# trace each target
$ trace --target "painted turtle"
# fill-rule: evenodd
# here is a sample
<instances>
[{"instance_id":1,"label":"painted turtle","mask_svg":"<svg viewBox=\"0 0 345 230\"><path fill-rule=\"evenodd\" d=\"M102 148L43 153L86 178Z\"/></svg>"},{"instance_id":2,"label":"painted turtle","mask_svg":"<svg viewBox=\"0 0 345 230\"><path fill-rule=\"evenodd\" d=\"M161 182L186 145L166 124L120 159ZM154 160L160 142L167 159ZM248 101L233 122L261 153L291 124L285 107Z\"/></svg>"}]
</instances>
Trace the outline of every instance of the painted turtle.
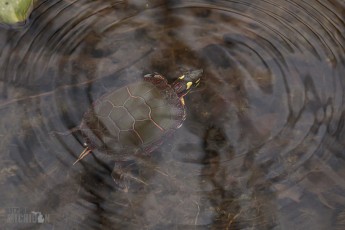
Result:
<instances>
[{"instance_id":1,"label":"painted turtle","mask_svg":"<svg viewBox=\"0 0 345 230\"><path fill-rule=\"evenodd\" d=\"M74 164L81 160L91 152L96 150L109 156L116 161L112 176L115 182L121 187L125 178L128 179L132 176L124 175L121 164L132 159L137 155L147 155L159 146L166 137L181 126L186 117L184 100L183 97L194 87L198 86L203 70L195 70L186 73L169 85L165 77L157 73L145 75L144 80L136 83L130 84L106 94L96 101L84 115L82 122L78 128L81 132L85 141L85 148Z\"/></svg>"}]
</instances>

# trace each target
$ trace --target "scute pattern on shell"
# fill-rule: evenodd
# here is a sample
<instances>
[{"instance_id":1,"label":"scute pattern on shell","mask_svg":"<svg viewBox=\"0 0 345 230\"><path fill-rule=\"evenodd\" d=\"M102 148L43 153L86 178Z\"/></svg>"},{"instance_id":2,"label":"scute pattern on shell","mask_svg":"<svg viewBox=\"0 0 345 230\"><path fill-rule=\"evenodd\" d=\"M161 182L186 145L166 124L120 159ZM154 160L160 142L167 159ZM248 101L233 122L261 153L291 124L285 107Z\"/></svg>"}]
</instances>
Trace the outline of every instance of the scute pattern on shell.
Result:
<instances>
[{"instance_id":1,"label":"scute pattern on shell","mask_svg":"<svg viewBox=\"0 0 345 230\"><path fill-rule=\"evenodd\" d=\"M93 106L85 113L80 129L85 139L87 145L92 149L111 155L116 158L124 158L130 154L146 154L157 148L164 138L180 126L185 118L185 109L179 97L167 82L165 78L159 75L155 75L155 77L146 77L144 81L131 84L111 92L103 96L95 102Z\"/></svg>"}]
</instances>

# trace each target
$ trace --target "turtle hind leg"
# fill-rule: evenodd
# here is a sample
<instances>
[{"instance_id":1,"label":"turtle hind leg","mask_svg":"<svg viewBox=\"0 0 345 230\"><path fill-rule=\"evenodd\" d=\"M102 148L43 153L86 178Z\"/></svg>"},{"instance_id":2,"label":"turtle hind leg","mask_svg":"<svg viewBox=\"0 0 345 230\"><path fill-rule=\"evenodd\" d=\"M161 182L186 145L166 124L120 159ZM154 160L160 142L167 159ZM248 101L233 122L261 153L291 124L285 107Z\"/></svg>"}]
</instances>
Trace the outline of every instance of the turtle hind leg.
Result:
<instances>
[{"instance_id":1,"label":"turtle hind leg","mask_svg":"<svg viewBox=\"0 0 345 230\"><path fill-rule=\"evenodd\" d=\"M55 131L50 131L49 134L50 136L54 136L58 135L65 136L69 135L75 132L80 131L80 127L78 126L75 127L63 132Z\"/></svg>"},{"instance_id":2,"label":"turtle hind leg","mask_svg":"<svg viewBox=\"0 0 345 230\"><path fill-rule=\"evenodd\" d=\"M130 186L134 184L141 184L148 185L146 182L139 178L138 174L137 165L134 161L123 161L119 162L116 162L113 170L111 174L112 177L116 185L117 186L123 191L128 192Z\"/></svg>"}]
</instances>

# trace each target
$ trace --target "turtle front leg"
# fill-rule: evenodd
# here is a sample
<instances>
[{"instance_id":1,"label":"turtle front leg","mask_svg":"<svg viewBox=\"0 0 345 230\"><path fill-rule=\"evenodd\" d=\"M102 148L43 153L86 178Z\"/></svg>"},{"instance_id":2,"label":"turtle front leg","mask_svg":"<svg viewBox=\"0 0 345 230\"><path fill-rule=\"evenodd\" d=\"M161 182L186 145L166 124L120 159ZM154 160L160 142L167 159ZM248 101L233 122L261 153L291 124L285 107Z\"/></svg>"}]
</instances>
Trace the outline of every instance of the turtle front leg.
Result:
<instances>
[{"instance_id":1,"label":"turtle front leg","mask_svg":"<svg viewBox=\"0 0 345 230\"><path fill-rule=\"evenodd\" d=\"M129 188L132 183L132 182L141 183L145 185L149 185L147 183L139 178L135 172L137 170L137 166L135 162L133 161L122 161L120 162L116 162L114 166L114 168L111 174L112 177L116 185L122 190L126 192L128 192Z\"/></svg>"}]
</instances>

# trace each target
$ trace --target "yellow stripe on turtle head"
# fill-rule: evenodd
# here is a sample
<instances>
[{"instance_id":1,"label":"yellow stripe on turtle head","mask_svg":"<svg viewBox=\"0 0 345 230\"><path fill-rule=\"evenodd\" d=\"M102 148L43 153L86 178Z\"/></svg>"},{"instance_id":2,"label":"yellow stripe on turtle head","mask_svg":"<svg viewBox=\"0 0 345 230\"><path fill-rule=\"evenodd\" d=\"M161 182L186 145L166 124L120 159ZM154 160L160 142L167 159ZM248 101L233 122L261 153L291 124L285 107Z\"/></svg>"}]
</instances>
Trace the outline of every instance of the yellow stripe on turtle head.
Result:
<instances>
[{"instance_id":1,"label":"yellow stripe on turtle head","mask_svg":"<svg viewBox=\"0 0 345 230\"><path fill-rule=\"evenodd\" d=\"M187 85L187 90L190 89L190 88L193 84L193 82L187 82L186 87Z\"/></svg>"},{"instance_id":2,"label":"yellow stripe on turtle head","mask_svg":"<svg viewBox=\"0 0 345 230\"><path fill-rule=\"evenodd\" d=\"M183 97L181 97L180 100L183 106L185 106L185 101Z\"/></svg>"},{"instance_id":3,"label":"yellow stripe on turtle head","mask_svg":"<svg viewBox=\"0 0 345 230\"><path fill-rule=\"evenodd\" d=\"M181 80L183 80L185 77L185 75L183 75L178 78Z\"/></svg>"}]
</instances>

